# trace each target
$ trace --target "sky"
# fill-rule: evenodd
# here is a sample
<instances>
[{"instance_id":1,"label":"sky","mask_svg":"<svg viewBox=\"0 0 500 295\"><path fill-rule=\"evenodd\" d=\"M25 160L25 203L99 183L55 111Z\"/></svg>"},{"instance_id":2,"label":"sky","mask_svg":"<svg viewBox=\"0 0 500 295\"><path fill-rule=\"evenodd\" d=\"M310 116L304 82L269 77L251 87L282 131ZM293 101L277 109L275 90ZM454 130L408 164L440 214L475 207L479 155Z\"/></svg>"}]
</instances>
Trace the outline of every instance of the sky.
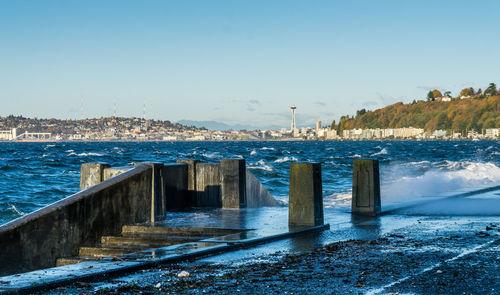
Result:
<instances>
[{"instance_id":1,"label":"sky","mask_svg":"<svg viewBox=\"0 0 500 295\"><path fill-rule=\"evenodd\" d=\"M42 1L0 0L0 116L21 115L27 117L73 119L102 117L115 115L125 117L142 117L145 104L146 118L164 120L212 120L233 124L251 125L257 128L282 127L290 128L291 118L290 105L297 105L297 126L313 126L318 119L326 126L343 115L353 114L361 108L375 109L401 101L405 103L424 98L430 89L449 90L456 96L463 87L486 88L491 81L500 84L500 39L497 32L500 27L500 1L281 1L273 0L257 1L172 1L96 1L46 0Z\"/></svg>"}]
</instances>

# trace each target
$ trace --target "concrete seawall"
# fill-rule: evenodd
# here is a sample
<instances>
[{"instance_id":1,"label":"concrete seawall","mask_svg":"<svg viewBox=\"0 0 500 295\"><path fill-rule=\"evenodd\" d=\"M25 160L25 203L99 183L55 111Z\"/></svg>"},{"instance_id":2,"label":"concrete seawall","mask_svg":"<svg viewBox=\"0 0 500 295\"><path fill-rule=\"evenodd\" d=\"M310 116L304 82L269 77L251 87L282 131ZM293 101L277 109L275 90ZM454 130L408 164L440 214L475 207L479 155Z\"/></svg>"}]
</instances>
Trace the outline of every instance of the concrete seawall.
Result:
<instances>
[{"instance_id":1,"label":"concrete seawall","mask_svg":"<svg viewBox=\"0 0 500 295\"><path fill-rule=\"evenodd\" d=\"M193 162L191 171L189 163L170 164L156 163L141 163L131 167L111 168L107 163L91 163L82 165L80 185L81 191L62 200L10 222L0 227L0 275L19 273L55 266L57 259L77 256L81 245L94 245L99 243L102 236L121 234L122 226L138 224L154 224L164 220L167 210L183 210L195 207L225 208L222 201L223 190L228 195L238 192L240 199L246 202L240 206L246 207L247 198L249 207L279 206L279 204L253 175L240 162L237 175L224 178L221 164ZM194 205L192 195L196 196ZM195 188L194 192L188 188Z\"/></svg>"},{"instance_id":2,"label":"concrete seawall","mask_svg":"<svg viewBox=\"0 0 500 295\"><path fill-rule=\"evenodd\" d=\"M102 235L119 233L123 225L148 222L151 210L151 193L152 171L151 167L141 165L115 177L100 183L41 209L10 222L0 227L0 275L23 272L55 266L57 258L67 256L76 256L79 245L96 243Z\"/></svg>"}]
</instances>

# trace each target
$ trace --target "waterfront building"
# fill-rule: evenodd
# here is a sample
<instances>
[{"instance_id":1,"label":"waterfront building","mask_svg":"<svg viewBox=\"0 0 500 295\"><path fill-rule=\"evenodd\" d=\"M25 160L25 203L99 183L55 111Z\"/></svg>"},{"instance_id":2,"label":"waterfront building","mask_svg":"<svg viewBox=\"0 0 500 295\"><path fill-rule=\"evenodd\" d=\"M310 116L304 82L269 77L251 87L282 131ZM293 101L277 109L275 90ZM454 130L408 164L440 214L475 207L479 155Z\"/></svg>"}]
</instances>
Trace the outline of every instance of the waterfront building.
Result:
<instances>
[{"instance_id":1,"label":"waterfront building","mask_svg":"<svg viewBox=\"0 0 500 295\"><path fill-rule=\"evenodd\" d=\"M495 139L500 137L500 128L489 128L485 130L485 136L486 138Z\"/></svg>"},{"instance_id":2,"label":"waterfront building","mask_svg":"<svg viewBox=\"0 0 500 295\"><path fill-rule=\"evenodd\" d=\"M0 130L0 140L9 140L7 141L15 140L17 136L17 129L15 128L13 128L9 130Z\"/></svg>"}]
</instances>

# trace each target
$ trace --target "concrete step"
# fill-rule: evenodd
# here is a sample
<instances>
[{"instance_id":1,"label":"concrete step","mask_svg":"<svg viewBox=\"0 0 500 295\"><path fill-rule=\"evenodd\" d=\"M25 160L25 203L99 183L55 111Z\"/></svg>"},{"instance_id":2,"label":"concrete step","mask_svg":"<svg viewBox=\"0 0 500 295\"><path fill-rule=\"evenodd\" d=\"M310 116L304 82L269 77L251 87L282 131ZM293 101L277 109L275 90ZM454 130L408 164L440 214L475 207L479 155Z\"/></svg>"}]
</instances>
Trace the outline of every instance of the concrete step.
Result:
<instances>
[{"instance_id":1,"label":"concrete step","mask_svg":"<svg viewBox=\"0 0 500 295\"><path fill-rule=\"evenodd\" d=\"M180 227L158 226L145 226L131 225L127 225L122 227L122 236L147 235L166 235L189 236L194 236L209 237L225 235L248 231L248 229L228 228L222 228Z\"/></svg>"},{"instance_id":2,"label":"concrete step","mask_svg":"<svg viewBox=\"0 0 500 295\"><path fill-rule=\"evenodd\" d=\"M86 261L92 260L92 259L76 257L73 257L69 258L58 258L56 261L56 266L62 266L74 264Z\"/></svg>"},{"instance_id":3,"label":"concrete step","mask_svg":"<svg viewBox=\"0 0 500 295\"><path fill-rule=\"evenodd\" d=\"M96 258L107 257L118 256L143 250L143 248L124 248L104 247L80 247L79 250L79 257L88 258Z\"/></svg>"},{"instance_id":4,"label":"concrete step","mask_svg":"<svg viewBox=\"0 0 500 295\"><path fill-rule=\"evenodd\" d=\"M101 237L101 243L103 247L115 247L124 248L128 247L143 248L154 248L161 247L178 244L189 242L197 241L206 238L204 237L173 236L143 235L136 235L132 236L105 236Z\"/></svg>"}]
</instances>

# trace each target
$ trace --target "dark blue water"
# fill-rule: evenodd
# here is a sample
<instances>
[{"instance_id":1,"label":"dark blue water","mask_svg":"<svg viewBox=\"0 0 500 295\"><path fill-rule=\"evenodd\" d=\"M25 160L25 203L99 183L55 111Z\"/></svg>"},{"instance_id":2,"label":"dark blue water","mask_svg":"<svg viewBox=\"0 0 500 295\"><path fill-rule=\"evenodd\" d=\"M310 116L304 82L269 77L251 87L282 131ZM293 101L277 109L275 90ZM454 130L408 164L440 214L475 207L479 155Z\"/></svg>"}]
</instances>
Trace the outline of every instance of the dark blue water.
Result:
<instances>
[{"instance_id":1,"label":"dark blue water","mask_svg":"<svg viewBox=\"0 0 500 295\"><path fill-rule=\"evenodd\" d=\"M332 142L104 142L100 143L90 142L77 143L71 142L49 143L0 143L0 224L6 222L77 192L79 185L80 164L87 162L106 162L114 166L122 166L138 162L156 161L165 163L174 162L179 158L198 159L207 162L217 162L223 158L244 157L248 167L278 199L286 202L288 193L289 163L297 161L322 162L324 199L326 207L341 207L349 205L353 158L373 158L381 160L382 201L391 201L500 183L500 146L497 141L461 142L445 141L338 141Z\"/></svg>"}]
</instances>

